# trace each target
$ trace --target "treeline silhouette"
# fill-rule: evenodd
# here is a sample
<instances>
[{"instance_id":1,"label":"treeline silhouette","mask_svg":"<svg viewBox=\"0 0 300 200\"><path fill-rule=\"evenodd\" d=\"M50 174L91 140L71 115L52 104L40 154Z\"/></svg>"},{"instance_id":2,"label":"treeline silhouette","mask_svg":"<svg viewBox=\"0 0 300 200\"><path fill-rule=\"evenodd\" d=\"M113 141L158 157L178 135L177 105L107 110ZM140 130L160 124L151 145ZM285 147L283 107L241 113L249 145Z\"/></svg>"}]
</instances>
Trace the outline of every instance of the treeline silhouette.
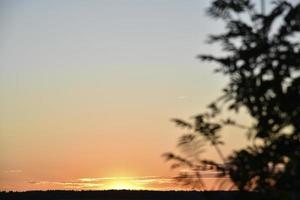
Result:
<instances>
[{"instance_id":1,"label":"treeline silhouette","mask_svg":"<svg viewBox=\"0 0 300 200\"><path fill-rule=\"evenodd\" d=\"M266 195L262 195L258 193L251 192L225 191L220 191L216 192L210 191L203 192L189 191L139 191L119 190L97 191L66 191L54 190L52 191L38 191L16 192L0 192L0 199L3 200L80 200L97 200L95 199L109 200L161 200L159 199L166 200L196 200L194 199L203 200L216 200L220 199L229 200L236 200L241 199L246 200L255 199L259 200L280 199L285 199L285 196L276 195L272 194ZM298 199L296 194L290 194L289 199Z\"/></svg>"}]
</instances>

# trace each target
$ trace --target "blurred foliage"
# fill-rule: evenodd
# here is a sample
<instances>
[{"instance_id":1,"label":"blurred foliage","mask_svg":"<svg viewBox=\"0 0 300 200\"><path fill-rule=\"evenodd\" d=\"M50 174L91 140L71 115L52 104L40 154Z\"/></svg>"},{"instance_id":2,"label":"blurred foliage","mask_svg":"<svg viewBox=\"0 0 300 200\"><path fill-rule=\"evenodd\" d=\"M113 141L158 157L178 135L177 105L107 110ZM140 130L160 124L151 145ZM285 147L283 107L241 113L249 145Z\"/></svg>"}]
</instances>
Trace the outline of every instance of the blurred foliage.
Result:
<instances>
[{"instance_id":1,"label":"blurred foliage","mask_svg":"<svg viewBox=\"0 0 300 200\"><path fill-rule=\"evenodd\" d=\"M296 191L300 189L300 42L300 2L293 4L288 1L278 0L272 2L270 10L266 13L257 11L256 1L244 0L214 0L207 11L210 17L224 21L226 25L224 33L209 36L209 43L220 43L223 50L223 55L200 55L199 58L204 61L215 62L220 66L215 71L229 78L229 82L223 90L222 96L208 106L208 112L195 116L193 124L177 119L172 120L179 126L185 129L190 133L179 138L179 146L193 145L181 157L170 153L165 154L166 158L176 161L178 166L184 167L183 174L178 175L184 180L195 178L188 183L199 182L201 187L205 188L203 181L199 180L203 171L215 169L219 177L226 176L230 178L235 187L241 190L256 191ZM243 149L237 150L231 155L225 158L219 146L223 144L221 137L223 128L228 125L243 128L251 140L258 141ZM245 108L255 122L249 127L239 124L231 119L220 120L221 114L228 110L238 114L241 108ZM204 143L209 142L217 151L223 163L218 163L211 161L200 159L198 146L194 144L195 140L202 140L201 149ZM191 152L195 153L191 160Z\"/></svg>"}]
</instances>

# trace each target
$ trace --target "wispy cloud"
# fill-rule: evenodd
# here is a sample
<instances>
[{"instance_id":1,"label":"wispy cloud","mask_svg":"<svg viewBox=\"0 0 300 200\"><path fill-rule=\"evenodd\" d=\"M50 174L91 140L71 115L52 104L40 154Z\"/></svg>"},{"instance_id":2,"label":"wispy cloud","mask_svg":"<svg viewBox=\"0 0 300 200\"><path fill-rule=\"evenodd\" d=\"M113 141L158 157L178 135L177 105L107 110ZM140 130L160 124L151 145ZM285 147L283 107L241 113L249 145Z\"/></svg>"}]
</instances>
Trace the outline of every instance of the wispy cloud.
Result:
<instances>
[{"instance_id":1,"label":"wispy cloud","mask_svg":"<svg viewBox=\"0 0 300 200\"><path fill-rule=\"evenodd\" d=\"M10 169L6 170L2 170L3 173L22 173L22 170L18 169Z\"/></svg>"},{"instance_id":2,"label":"wispy cloud","mask_svg":"<svg viewBox=\"0 0 300 200\"><path fill-rule=\"evenodd\" d=\"M174 179L169 177L149 176L143 176L141 177L89 177L63 181L29 181L30 184L39 185L48 185L60 187L67 189L76 189L80 190L85 189L91 190L96 189L94 190L109 189L115 189L109 187L112 181L113 182L119 182L117 181L123 182L127 184L135 186L134 188L147 189L158 189L171 188L175 185L177 184L174 180Z\"/></svg>"},{"instance_id":3,"label":"wispy cloud","mask_svg":"<svg viewBox=\"0 0 300 200\"><path fill-rule=\"evenodd\" d=\"M98 177L94 178L89 177L87 178L81 178L77 180L79 180L85 182L99 181L108 180L131 180L144 179L155 178L158 176L144 176L140 177L134 176L132 177L102 177L96 178Z\"/></svg>"},{"instance_id":4,"label":"wispy cloud","mask_svg":"<svg viewBox=\"0 0 300 200\"><path fill-rule=\"evenodd\" d=\"M70 180L62 181L31 181L28 183L41 186L51 186L51 188L69 189L78 190L96 190L119 189L136 189L159 190L167 190L188 189L192 189L184 186L173 177L155 176L141 176L139 177L87 177ZM212 172L210 172L203 174L202 178L204 178L209 182L216 180L218 173ZM122 186L117 187L119 183ZM223 178L228 179L228 176ZM198 179L197 176L193 178ZM189 177L190 179L194 177Z\"/></svg>"},{"instance_id":5,"label":"wispy cloud","mask_svg":"<svg viewBox=\"0 0 300 200\"><path fill-rule=\"evenodd\" d=\"M100 183L93 183L77 181L72 181L72 180L70 181L29 181L30 184L37 185L46 185L57 186L62 187L66 189L71 189L82 190L86 189L90 190L95 189L100 189L101 185L102 186L104 185Z\"/></svg>"}]
</instances>

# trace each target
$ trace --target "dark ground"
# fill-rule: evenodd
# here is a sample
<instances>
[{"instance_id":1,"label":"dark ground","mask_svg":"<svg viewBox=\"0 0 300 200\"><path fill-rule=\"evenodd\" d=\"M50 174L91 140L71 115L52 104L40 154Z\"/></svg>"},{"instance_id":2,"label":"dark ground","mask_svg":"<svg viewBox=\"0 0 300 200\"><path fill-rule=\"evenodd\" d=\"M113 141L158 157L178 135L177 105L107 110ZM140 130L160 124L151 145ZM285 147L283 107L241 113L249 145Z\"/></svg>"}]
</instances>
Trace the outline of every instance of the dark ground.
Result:
<instances>
[{"instance_id":1,"label":"dark ground","mask_svg":"<svg viewBox=\"0 0 300 200\"><path fill-rule=\"evenodd\" d=\"M218 199L231 200L247 200L253 199L257 200L274 199L282 200L287 199L300 200L300 196L298 195L286 193L282 194L262 194L250 192L246 193L238 192L198 192L176 191L133 191L123 190L119 191L111 190L109 191L39 191L17 192L0 192L0 200L80 200L78 199L87 200L157 200L161 199L166 200L168 199L173 200L192 200L196 199L201 200L214 200Z\"/></svg>"}]
</instances>

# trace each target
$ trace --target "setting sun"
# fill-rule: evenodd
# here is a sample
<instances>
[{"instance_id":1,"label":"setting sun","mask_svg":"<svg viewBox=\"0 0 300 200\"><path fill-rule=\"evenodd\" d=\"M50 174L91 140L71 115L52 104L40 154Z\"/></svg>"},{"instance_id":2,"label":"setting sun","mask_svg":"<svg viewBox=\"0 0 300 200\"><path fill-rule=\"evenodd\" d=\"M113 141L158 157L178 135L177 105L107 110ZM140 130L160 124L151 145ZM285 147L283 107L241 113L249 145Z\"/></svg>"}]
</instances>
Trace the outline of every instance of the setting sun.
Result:
<instances>
[{"instance_id":1,"label":"setting sun","mask_svg":"<svg viewBox=\"0 0 300 200\"><path fill-rule=\"evenodd\" d=\"M141 186L139 186L129 181L123 180L117 180L107 185L106 189L119 190L140 190L145 189Z\"/></svg>"}]
</instances>

